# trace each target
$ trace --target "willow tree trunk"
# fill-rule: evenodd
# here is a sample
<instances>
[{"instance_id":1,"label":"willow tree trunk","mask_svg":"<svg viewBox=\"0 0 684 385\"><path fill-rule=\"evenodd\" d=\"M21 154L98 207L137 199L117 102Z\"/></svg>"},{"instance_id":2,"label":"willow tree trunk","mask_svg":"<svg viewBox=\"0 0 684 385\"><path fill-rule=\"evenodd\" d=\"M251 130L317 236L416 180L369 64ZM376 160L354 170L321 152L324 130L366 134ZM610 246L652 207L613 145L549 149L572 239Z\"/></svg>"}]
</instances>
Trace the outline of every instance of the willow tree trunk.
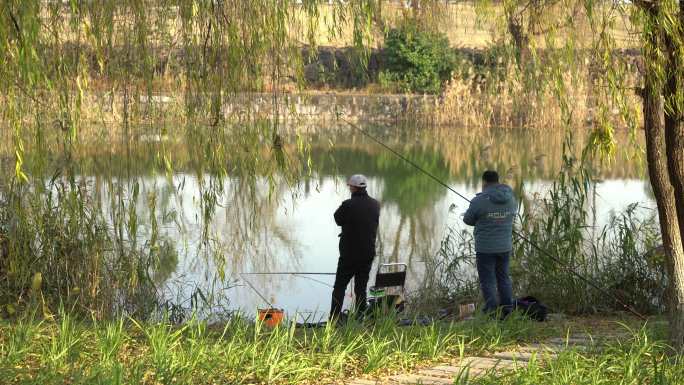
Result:
<instances>
[{"instance_id":1,"label":"willow tree trunk","mask_svg":"<svg viewBox=\"0 0 684 385\"><path fill-rule=\"evenodd\" d=\"M644 125L649 175L651 184L656 198L664 247L667 257L667 267L670 278L669 303L671 342L680 348L684 345L684 309L681 305L684 301L684 255L676 204L675 190L671 183L665 143L665 131L663 125L663 105L661 99L661 93L647 86L644 95Z\"/></svg>"},{"instance_id":2,"label":"willow tree trunk","mask_svg":"<svg viewBox=\"0 0 684 385\"><path fill-rule=\"evenodd\" d=\"M515 54L516 56L516 62L519 69L524 69L530 55L529 36L525 31L521 20L516 19L514 15L510 14L507 22L508 30L514 42L516 50Z\"/></svg>"},{"instance_id":3,"label":"willow tree trunk","mask_svg":"<svg viewBox=\"0 0 684 385\"><path fill-rule=\"evenodd\" d=\"M666 78L663 95L667 107L664 114L664 134L667 162L668 176L673 189L676 218L670 224L672 231L679 230L679 242L674 242L670 260L672 295L670 328L673 345L684 352L684 256L681 248L684 242L684 103L681 98L684 93L684 60L681 55L682 43L681 39L684 35L684 1L679 1L680 9L677 15L673 28L665 28L663 35L668 60L665 67Z\"/></svg>"},{"instance_id":4,"label":"willow tree trunk","mask_svg":"<svg viewBox=\"0 0 684 385\"><path fill-rule=\"evenodd\" d=\"M670 260L670 274L672 293L670 329L673 345L684 351L684 253L682 249L684 230L684 125L680 121L672 125L666 123L665 137L669 175L673 188L674 207L677 213L669 213L670 217L676 214L675 220L670 219L671 232L680 236L673 239Z\"/></svg>"},{"instance_id":5,"label":"willow tree trunk","mask_svg":"<svg viewBox=\"0 0 684 385\"><path fill-rule=\"evenodd\" d=\"M670 321L670 337L672 346L684 352L684 239L684 137L682 118L684 114L684 103L680 103L677 96L684 92L684 83L679 79L684 72L684 64L678 54L681 41L676 35L681 33L684 22L684 0L679 2L678 28L668 28L663 25L663 13L665 9L662 3L642 0L636 0L635 4L643 10L647 17L643 28L645 71L645 87L643 91L644 125L649 175L658 207L659 218L669 278L668 310ZM665 71L664 85L660 80L660 71Z\"/></svg>"},{"instance_id":6,"label":"willow tree trunk","mask_svg":"<svg viewBox=\"0 0 684 385\"><path fill-rule=\"evenodd\" d=\"M671 183L673 187L674 203L676 210L676 217L678 224L671 223L672 228L679 230L679 245L673 249L671 257L671 272L672 296L671 321L672 343L684 352L684 256L682 252L684 229L684 127L681 116L670 116L666 113L665 126L665 138L668 170Z\"/></svg>"}]
</instances>

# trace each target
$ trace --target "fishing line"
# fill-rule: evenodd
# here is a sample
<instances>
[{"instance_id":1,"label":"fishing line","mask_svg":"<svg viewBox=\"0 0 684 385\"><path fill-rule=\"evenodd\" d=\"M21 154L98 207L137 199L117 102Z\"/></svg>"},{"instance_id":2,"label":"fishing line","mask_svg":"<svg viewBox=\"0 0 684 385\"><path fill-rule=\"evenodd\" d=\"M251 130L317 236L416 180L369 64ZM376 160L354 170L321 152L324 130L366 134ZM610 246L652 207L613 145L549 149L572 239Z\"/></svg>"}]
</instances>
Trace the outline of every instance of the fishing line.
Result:
<instances>
[{"instance_id":1,"label":"fishing line","mask_svg":"<svg viewBox=\"0 0 684 385\"><path fill-rule=\"evenodd\" d=\"M310 277L308 275L316 275L335 276L337 273L315 272L255 272L253 273L240 273L247 275L291 275L310 280L329 287L334 288L334 286L326 282Z\"/></svg>"},{"instance_id":2,"label":"fishing line","mask_svg":"<svg viewBox=\"0 0 684 385\"><path fill-rule=\"evenodd\" d=\"M574 269L531 240L513 229L513 234L526 242L535 249L558 264L562 268L582 281L607 296L613 299L626 310L644 320L647 318L641 314L623 301L613 293L610 292L574 270ZM359 132L380 145L421 172L429 177L439 184L468 202L471 200L461 194L434 175L389 146L355 124L342 117L337 112L337 118Z\"/></svg>"},{"instance_id":3,"label":"fishing line","mask_svg":"<svg viewBox=\"0 0 684 385\"><path fill-rule=\"evenodd\" d=\"M297 273L295 274L291 274L294 276L310 280L317 283L327 286L331 288L334 288L334 286L329 284L329 283L310 277L306 275L302 275L302 274Z\"/></svg>"},{"instance_id":4,"label":"fishing line","mask_svg":"<svg viewBox=\"0 0 684 385\"><path fill-rule=\"evenodd\" d=\"M338 115L338 118L352 127L358 130L366 136L389 151L415 168L422 172L429 177L442 186L446 188L460 197L469 202L470 200L434 175L421 167L417 164L404 156L400 153L365 131L359 127L343 118Z\"/></svg>"},{"instance_id":5,"label":"fishing line","mask_svg":"<svg viewBox=\"0 0 684 385\"><path fill-rule=\"evenodd\" d=\"M269 305L269 308L273 309L274 307L256 288L252 285L250 281L245 278L242 273L240 275L242 278L252 289L265 303Z\"/></svg>"},{"instance_id":6,"label":"fishing line","mask_svg":"<svg viewBox=\"0 0 684 385\"><path fill-rule=\"evenodd\" d=\"M242 275L332 275L336 275L336 273L322 272L252 272L250 273L239 273Z\"/></svg>"}]
</instances>

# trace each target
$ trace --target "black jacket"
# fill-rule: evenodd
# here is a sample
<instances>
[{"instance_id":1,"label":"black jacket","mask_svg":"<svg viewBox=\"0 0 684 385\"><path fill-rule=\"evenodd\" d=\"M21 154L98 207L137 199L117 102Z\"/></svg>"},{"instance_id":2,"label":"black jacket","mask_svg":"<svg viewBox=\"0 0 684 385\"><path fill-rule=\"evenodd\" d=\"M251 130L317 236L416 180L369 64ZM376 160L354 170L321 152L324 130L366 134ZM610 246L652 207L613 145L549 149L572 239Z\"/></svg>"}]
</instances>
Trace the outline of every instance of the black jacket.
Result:
<instances>
[{"instance_id":1,"label":"black jacket","mask_svg":"<svg viewBox=\"0 0 684 385\"><path fill-rule=\"evenodd\" d=\"M341 232L339 245L340 257L344 259L362 261L372 259L375 255L375 247L380 211L380 207L379 202L369 196L366 191L360 191L352 194L351 199L345 200L334 214L335 223L343 228Z\"/></svg>"}]
</instances>

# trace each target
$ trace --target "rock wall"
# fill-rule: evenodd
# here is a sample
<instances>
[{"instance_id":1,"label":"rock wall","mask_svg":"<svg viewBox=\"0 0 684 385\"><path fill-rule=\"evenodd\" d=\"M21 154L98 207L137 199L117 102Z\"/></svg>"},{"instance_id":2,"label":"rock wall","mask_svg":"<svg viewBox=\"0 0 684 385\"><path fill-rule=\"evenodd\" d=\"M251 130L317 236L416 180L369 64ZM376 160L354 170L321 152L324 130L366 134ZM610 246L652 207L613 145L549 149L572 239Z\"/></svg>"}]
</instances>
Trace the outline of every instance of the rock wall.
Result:
<instances>
[{"instance_id":1,"label":"rock wall","mask_svg":"<svg viewBox=\"0 0 684 385\"><path fill-rule=\"evenodd\" d=\"M278 117L284 121L321 122L332 122L336 120L338 115L350 121L359 122L381 122L388 123L408 121L417 121L429 119L430 113L437 106L438 98L432 95L388 95L321 93L293 94L282 95L276 104L272 94L243 94L234 97L227 102L224 108L225 115L244 115L268 118Z\"/></svg>"}]
</instances>

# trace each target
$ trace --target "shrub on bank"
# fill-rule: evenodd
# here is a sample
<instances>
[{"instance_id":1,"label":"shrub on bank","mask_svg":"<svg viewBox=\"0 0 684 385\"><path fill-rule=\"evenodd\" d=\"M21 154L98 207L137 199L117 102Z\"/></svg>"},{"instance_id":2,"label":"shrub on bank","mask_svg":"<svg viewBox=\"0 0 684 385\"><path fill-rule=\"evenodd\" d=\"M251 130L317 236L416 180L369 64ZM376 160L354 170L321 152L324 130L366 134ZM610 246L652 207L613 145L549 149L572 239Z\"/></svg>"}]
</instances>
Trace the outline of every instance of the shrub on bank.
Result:
<instances>
[{"instance_id":1,"label":"shrub on bank","mask_svg":"<svg viewBox=\"0 0 684 385\"><path fill-rule=\"evenodd\" d=\"M456 54L449 45L448 39L443 33L428 31L421 29L414 23L405 23L400 26L389 31L385 38L385 58L386 62L385 69L380 72L379 77L380 84L387 88L402 92L439 93L442 89L444 84L451 76L456 64Z\"/></svg>"}]
</instances>

